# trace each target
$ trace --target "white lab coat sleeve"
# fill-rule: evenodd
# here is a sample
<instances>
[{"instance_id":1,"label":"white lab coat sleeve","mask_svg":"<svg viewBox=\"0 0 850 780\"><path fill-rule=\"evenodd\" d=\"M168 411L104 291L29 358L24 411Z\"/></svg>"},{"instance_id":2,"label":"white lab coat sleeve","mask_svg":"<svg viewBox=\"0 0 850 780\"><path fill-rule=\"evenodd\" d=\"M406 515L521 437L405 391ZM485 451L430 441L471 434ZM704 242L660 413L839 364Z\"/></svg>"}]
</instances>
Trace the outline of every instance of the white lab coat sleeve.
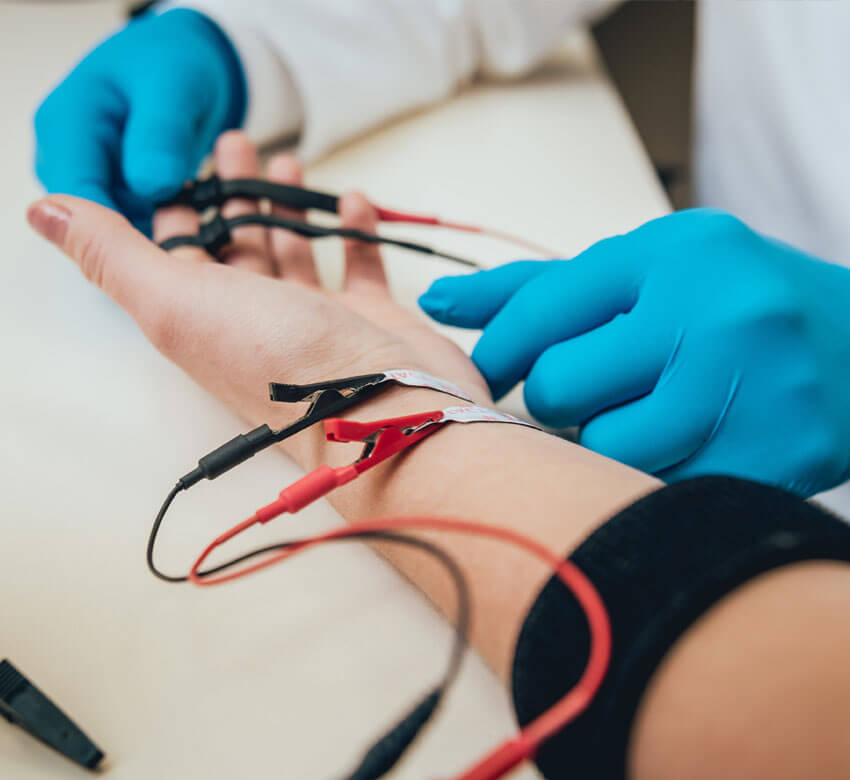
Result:
<instances>
[{"instance_id":1,"label":"white lab coat sleeve","mask_svg":"<svg viewBox=\"0 0 850 780\"><path fill-rule=\"evenodd\" d=\"M248 84L249 100L246 129L258 143L299 132L298 156L310 161L342 141L396 115L425 106L447 96L476 76L510 78L528 73L554 48L568 28L613 6L612 0L240 0L171 0L160 7L189 6L208 15L227 33L241 57Z\"/></svg>"}]
</instances>

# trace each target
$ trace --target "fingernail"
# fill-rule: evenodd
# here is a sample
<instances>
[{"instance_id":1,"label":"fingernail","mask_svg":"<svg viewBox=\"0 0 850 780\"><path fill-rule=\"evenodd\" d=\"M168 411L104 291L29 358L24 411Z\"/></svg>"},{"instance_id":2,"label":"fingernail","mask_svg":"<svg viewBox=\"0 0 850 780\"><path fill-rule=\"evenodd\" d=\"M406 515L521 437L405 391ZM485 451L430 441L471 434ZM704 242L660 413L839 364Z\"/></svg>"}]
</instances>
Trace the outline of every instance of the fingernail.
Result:
<instances>
[{"instance_id":1,"label":"fingernail","mask_svg":"<svg viewBox=\"0 0 850 780\"><path fill-rule=\"evenodd\" d=\"M59 246L63 244L71 216L71 212L63 206L47 198L31 205L27 213L27 219L32 228L46 239Z\"/></svg>"}]
</instances>

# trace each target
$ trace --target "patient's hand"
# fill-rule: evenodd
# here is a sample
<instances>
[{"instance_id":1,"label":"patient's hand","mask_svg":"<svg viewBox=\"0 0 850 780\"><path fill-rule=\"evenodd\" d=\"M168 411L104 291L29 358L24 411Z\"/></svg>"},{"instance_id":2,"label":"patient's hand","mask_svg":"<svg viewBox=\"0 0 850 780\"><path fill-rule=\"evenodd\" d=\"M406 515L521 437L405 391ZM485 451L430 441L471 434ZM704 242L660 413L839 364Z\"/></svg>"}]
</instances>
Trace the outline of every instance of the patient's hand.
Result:
<instances>
[{"instance_id":1,"label":"patient's hand","mask_svg":"<svg viewBox=\"0 0 850 780\"><path fill-rule=\"evenodd\" d=\"M282 231L249 226L237 229L224 263L216 263L200 249L185 247L166 254L116 213L90 202L56 194L33 205L27 215L32 225L76 261L87 278L105 291L135 319L153 344L206 388L253 422L280 420L280 405L270 409L266 388L268 380L302 383L396 367L418 368L458 383L482 403L490 400L486 385L469 359L454 344L436 333L429 325L394 302L389 292L377 246L348 241L345 250L346 273L342 291L332 294L319 286L309 241ZM256 150L242 134L235 132L221 136L215 154L216 167L223 178L256 177L259 173ZM161 210L155 218L155 240L197 231L198 215L179 206ZM341 200L341 214L344 225L374 232L377 215L362 195L350 193ZM278 155L269 162L267 177L283 183L300 183L301 173L292 157ZM258 208L255 202L232 201L224 208L225 217Z\"/></svg>"},{"instance_id":2,"label":"patient's hand","mask_svg":"<svg viewBox=\"0 0 850 780\"><path fill-rule=\"evenodd\" d=\"M265 386L270 379L300 383L394 367L418 368L461 385L479 403L491 401L483 381L469 359L455 345L436 334L425 321L395 305L388 292L379 255L372 245L349 244L346 248L346 277L342 292L333 295L319 288L308 242L288 234L249 226L234 232L238 243L220 265L196 249L184 248L169 254L159 249L114 212L84 200L53 195L30 208L29 221L78 263L86 276L126 309L161 351L253 423L285 424L304 409L269 403ZM505 528L519 528L558 551L568 551L600 522L656 485L652 479L559 439L521 425L452 425L330 495L330 501L346 519L405 514L481 518ZM473 537L453 534L436 538L441 547L466 567L476 611L471 636L493 666L507 677L517 633L534 598L551 572L546 565L509 547ZM452 399L427 389L397 388L383 392L352 410L358 420L377 419L452 405ZM417 552L394 546L382 551L449 614L454 612L454 594L442 568ZM284 442L287 450L306 469L352 454L341 445L325 445L318 425ZM255 151L239 134L227 134L218 145L216 163L220 174L228 178L258 175ZM195 231L198 217L174 207L156 216L156 238ZM341 204L343 221L351 227L374 230L375 215L362 197L348 194ZM300 172L289 157L273 159L268 176L282 182L298 182ZM255 205L230 202L226 216Z\"/></svg>"}]
</instances>

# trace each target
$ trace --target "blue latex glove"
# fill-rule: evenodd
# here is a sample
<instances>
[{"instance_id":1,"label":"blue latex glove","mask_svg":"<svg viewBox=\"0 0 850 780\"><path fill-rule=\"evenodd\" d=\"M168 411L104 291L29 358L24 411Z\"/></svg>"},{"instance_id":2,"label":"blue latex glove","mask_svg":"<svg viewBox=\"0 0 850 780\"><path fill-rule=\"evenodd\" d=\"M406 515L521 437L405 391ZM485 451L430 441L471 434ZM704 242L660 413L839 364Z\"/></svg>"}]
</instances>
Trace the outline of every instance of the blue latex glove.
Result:
<instances>
[{"instance_id":1,"label":"blue latex glove","mask_svg":"<svg viewBox=\"0 0 850 780\"><path fill-rule=\"evenodd\" d=\"M220 133L241 123L246 105L246 90L241 65L228 39L214 23L198 12L177 8L160 15L149 14L129 23L125 28L91 51L45 100L35 116L36 173L49 192L60 192L90 199L120 211L141 228L148 231L155 204L175 194L185 180L192 177Z\"/></svg>"},{"instance_id":2,"label":"blue latex glove","mask_svg":"<svg viewBox=\"0 0 850 780\"><path fill-rule=\"evenodd\" d=\"M778 485L807 496L850 479L850 270L815 259L789 246L761 236L730 215L712 210L691 210L655 220L630 233L602 241L570 261L520 262L467 276L440 279L419 299L423 310L442 323L484 330L472 356L497 398L525 378L525 401L532 416L557 429L581 424L580 442L588 448L671 481L708 473L735 475Z\"/></svg>"}]
</instances>

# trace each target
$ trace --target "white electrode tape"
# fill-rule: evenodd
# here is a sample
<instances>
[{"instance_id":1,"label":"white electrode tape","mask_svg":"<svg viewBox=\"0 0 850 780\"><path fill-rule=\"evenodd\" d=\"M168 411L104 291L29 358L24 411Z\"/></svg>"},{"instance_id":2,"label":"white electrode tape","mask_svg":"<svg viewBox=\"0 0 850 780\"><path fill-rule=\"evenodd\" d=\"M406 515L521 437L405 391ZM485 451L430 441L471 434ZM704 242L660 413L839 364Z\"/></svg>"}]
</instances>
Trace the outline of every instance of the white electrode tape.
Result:
<instances>
[{"instance_id":1,"label":"white electrode tape","mask_svg":"<svg viewBox=\"0 0 850 780\"><path fill-rule=\"evenodd\" d=\"M483 406L451 406L447 409L443 409L443 422L504 422L516 425L524 425L529 428L538 428L535 424L494 409L488 409Z\"/></svg>"},{"instance_id":2,"label":"white electrode tape","mask_svg":"<svg viewBox=\"0 0 850 780\"><path fill-rule=\"evenodd\" d=\"M383 372L384 377L388 380L407 386L431 389L471 402L472 400L460 387L446 380L440 379L419 371L407 369L397 369Z\"/></svg>"},{"instance_id":3,"label":"white electrode tape","mask_svg":"<svg viewBox=\"0 0 850 780\"><path fill-rule=\"evenodd\" d=\"M438 422L455 422L464 423L485 422L508 423L539 429L535 424L493 409L477 406L454 406L442 410L443 418Z\"/></svg>"}]
</instances>

